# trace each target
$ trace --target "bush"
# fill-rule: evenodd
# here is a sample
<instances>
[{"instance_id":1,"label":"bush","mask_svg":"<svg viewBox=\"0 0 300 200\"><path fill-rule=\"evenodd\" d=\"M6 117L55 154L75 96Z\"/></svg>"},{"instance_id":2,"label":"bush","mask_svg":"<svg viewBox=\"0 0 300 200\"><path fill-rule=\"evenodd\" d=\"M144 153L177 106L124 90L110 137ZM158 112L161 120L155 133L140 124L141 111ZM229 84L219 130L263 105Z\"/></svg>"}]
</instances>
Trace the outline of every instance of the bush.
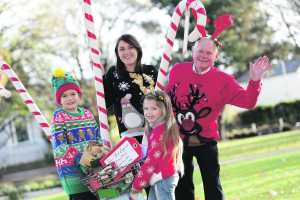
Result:
<instances>
[{"instance_id":1,"label":"bush","mask_svg":"<svg viewBox=\"0 0 300 200\"><path fill-rule=\"evenodd\" d=\"M20 184L19 182L17 187L14 183L1 183L0 186L0 195L6 195L8 196L10 200L16 200L23 199L23 194L27 192L42 190L61 186L61 184L59 180L56 176L46 176L48 177L43 177L43 179L41 180L34 180L21 183Z\"/></svg>"},{"instance_id":2,"label":"bush","mask_svg":"<svg viewBox=\"0 0 300 200\"><path fill-rule=\"evenodd\" d=\"M261 135L271 134L272 133L283 132L287 131L292 130L292 126L286 123L285 123L281 129L279 128L278 124L268 125L267 124L260 126L257 127L255 131L249 127L250 128L236 128L226 132L226 138L229 139L237 139L251 137Z\"/></svg>"},{"instance_id":3,"label":"bush","mask_svg":"<svg viewBox=\"0 0 300 200\"><path fill-rule=\"evenodd\" d=\"M22 191L17 188L14 184L3 184L1 187L0 193L1 192L3 194L8 196L10 200L19 200L23 199L23 195Z\"/></svg>"},{"instance_id":4,"label":"bush","mask_svg":"<svg viewBox=\"0 0 300 200\"><path fill-rule=\"evenodd\" d=\"M259 106L254 109L239 113L236 118L232 123L238 126L244 126L248 125L252 123L256 123L259 126L265 124L278 124L278 119L282 118L284 122L286 122L290 124L294 124L298 121L300 121L300 100L297 101L280 103L274 106Z\"/></svg>"},{"instance_id":5,"label":"bush","mask_svg":"<svg viewBox=\"0 0 300 200\"><path fill-rule=\"evenodd\" d=\"M250 137L257 136L257 133L253 132L251 128L235 128L237 129L233 129L230 131L226 132L226 138L228 139L232 139L245 138Z\"/></svg>"}]
</instances>

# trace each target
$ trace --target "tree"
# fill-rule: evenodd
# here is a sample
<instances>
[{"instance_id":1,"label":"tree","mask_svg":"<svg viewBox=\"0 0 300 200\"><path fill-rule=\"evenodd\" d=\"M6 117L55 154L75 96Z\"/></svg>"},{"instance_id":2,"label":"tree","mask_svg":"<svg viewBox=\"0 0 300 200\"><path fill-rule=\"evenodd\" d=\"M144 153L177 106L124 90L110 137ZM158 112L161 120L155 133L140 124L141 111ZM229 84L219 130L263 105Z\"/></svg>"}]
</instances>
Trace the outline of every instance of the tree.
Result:
<instances>
[{"instance_id":1,"label":"tree","mask_svg":"<svg viewBox=\"0 0 300 200\"><path fill-rule=\"evenodd\" d=\"M276 14L280 25L278 27L278 31L284 30L285 29L287 33L287 37L286 39L290 41L293 44L294 48L292 48L293 52L293 53L298 54L300 53L300 42L297 38L299 37L297 37L300 33L300 5L299 1L295 0L285 1L274 1L274 0L270 2L265 2L265 5L270 7L269 11L270 15L274 15L274 19ZM273 14L272 13L271 11L273 11Z\"/></svg>"},{"instance_id":2,"label":"tree","mask_svg":"<svg viewBox=\"0 0 300 200\"><path fill-rule=\"evenodd\" d=\"M49 31L49 27L54 23L58 24L53 18L49 18L46 11L49 7L40 5L42 7L35 12L30 12L19 3L3 0L0 4L0 18L1 22L0 31L0 44L2 48L0 51L1 57L12 67L41 109L41 110L45 112L49 120L50 110L53 110L54 105L50 99L52 99L52 94L49 85L49 76L51 69L50 63L51 57L59 55L60 51L56 51L57 49L56 43L52 43L57 40L58 31L53 30ZM29 113L27 109L11 84L9 82L6 88L13 92L13 96L9 99L4 100L0 102L1 106L0 119L0 123L4 119L9 116L12 111L18 111L19 114L28 115ZM21 16L16 15L21 9L25 14ZM15 21L10 19L14 17Z\"/></svg>"},{"instance_id":3,"label":"tree","mask_svg":"<svg viewBox=\"0 0 300 200\"><path fill-rule=\"evenodd\" d=\"M94 86L92 69L88 60L89 56L85 40L85 35L86 31L83 24L83 18L82 5L77 0L62 1L58 0L30 2L23 4L21 0L10 1L8 0L2 0L0 4L0 52L6 62L11 65L49 121L55 106L53 99L53 93L50 86L50 81L52 68L56 66L66 67L68 71L73 71L80 81L84 91L84 105L90 108L96 113L96 107ZM145 33L147 38L153 38L161 32L160 26L151 15L154 8L150 5L144 4L131 0L121 1L114 0L110 1L93 1L93 12L95 19L95 25L99 40L99 47L102 51L102 62L106 65L112 65L114 62L114 46L117 38L123 33L127 32L135 34L141 42L143 47L145 45L159 46L159 43L146 40L141 40L141 35ZM16 93L12 85L8 82L7 86L10 91L13 91L13 97L0 102L1 109L0 118L0 122L10 113L12 109L29 114L27 110Z\"/></svg>"},{"instance_id":4,"label":"tree","mask_svg":"<svg viewBox=\"0 0 300 200\"><path fill-rule=\"evenodd\" d=\"M278 54L283 57L287 56L287 52L291 45L287 43L283 44L272 42L272 35L274 31L267 23L267 15L259 6L260 0L249 1L245 0L206 0L204 3L209 19L214 20L218 16L224 14L233 14L235 21L235 26L221 34L219 38L224 46L219 57L219 64L225 68L231 66L236 76L239 76L248 70L248 63L259 56L265 54L272 58L277 58ZM163 1L152 0L153 3L172 12L178 1L172 0L161 0ZM207 28L211 34L213 30L211 24L207 24ZM179 32L179 38L183 38L181 36L182 32Z\"/></svg>"}]
</instances>

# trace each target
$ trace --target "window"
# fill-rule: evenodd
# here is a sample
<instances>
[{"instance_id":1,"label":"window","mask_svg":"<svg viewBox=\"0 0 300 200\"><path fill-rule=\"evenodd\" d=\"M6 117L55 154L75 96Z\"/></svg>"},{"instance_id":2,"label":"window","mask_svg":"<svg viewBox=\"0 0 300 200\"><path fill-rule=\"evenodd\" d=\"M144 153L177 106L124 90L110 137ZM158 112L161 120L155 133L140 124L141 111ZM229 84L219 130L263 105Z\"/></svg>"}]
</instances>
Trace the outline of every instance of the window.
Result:
<instances>
[{"instance_id":1,"label":"window","mask_svg":"<svg viewBox=\"0 0 300 200\"><path fill-rule=\"evenodd\" d=\"M29 140L29 136L27 130L27 124L28 122L26 118L22 117L16 120L14 124L15 124L15 126L17 142L21 142Z\"/></svg>"}]
</instances>

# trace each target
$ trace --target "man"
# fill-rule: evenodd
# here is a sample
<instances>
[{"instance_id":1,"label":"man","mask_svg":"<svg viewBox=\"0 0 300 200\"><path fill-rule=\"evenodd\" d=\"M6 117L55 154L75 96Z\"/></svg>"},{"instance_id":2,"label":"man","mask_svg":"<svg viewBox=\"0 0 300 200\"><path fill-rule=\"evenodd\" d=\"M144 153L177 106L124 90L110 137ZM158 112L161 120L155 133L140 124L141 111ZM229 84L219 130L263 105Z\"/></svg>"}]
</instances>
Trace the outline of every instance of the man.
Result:
<instances>
[{"instance_id":1,"label":"man","mask_svg":"<svg viewBox=\"0 0 300 200\"><path fill-rule=\"evenodd\" d=\"M253 108L257 101L261 86L261 80L264 74L271 67L269 60L266 56L260 57L252 64L250 64L250 79L246 89L242 88L232 76L225 73L214 67L215 62L218 54L217 44L214 40L205 37L200 39L194 46L192 50L193 62L188 62L175 64L170 72L169 79L166 89L172 100L173 107L180 130L184 144L184 148L183 159L185 168L183 177L180 180L176 189L176 200L194 200L194 195L193 172L194 168L193 163L193 157L196 157L201 173L206 200L223 200L224 198L219 176L220 172L220 168L218 156L217 140L220 138L217 125L218 118L225 105L229 104L248 109Z\"/></svg>"}]
</instances>

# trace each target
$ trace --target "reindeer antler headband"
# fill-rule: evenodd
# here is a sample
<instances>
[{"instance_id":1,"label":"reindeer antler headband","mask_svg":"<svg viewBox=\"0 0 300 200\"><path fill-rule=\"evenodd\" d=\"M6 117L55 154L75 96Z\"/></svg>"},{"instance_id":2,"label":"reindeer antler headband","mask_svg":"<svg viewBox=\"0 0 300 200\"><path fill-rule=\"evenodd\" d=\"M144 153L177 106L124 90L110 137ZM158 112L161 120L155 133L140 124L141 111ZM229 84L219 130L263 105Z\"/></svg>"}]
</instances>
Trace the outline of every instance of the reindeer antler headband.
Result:
<instances>
[{"instance_id":1,"label":"reindeer antler headband","mask_svg":"<svg viewBox=\"0 0 300 200\"><path fill-rule=\"evenodd\" d=\"M222 32L223 32L234 25L234 20L232 15L226 14L227 15L222 15L217 17L213 22L214 27L214 31L210 38L213 40L217 39ZM193 35L191 33L190 36L188 38L189 42L195 42L198 40L199 40L204 37L208 37L207 32L207 30L203 26L201 27L197 27L198 31L198 33ZM209 24L211 20L208 17L207 20L207 24ZM197 16L192 13L193 15L196 19ZM186 27L185 28L186 30Z\"/></svg>"}]
</instances>

